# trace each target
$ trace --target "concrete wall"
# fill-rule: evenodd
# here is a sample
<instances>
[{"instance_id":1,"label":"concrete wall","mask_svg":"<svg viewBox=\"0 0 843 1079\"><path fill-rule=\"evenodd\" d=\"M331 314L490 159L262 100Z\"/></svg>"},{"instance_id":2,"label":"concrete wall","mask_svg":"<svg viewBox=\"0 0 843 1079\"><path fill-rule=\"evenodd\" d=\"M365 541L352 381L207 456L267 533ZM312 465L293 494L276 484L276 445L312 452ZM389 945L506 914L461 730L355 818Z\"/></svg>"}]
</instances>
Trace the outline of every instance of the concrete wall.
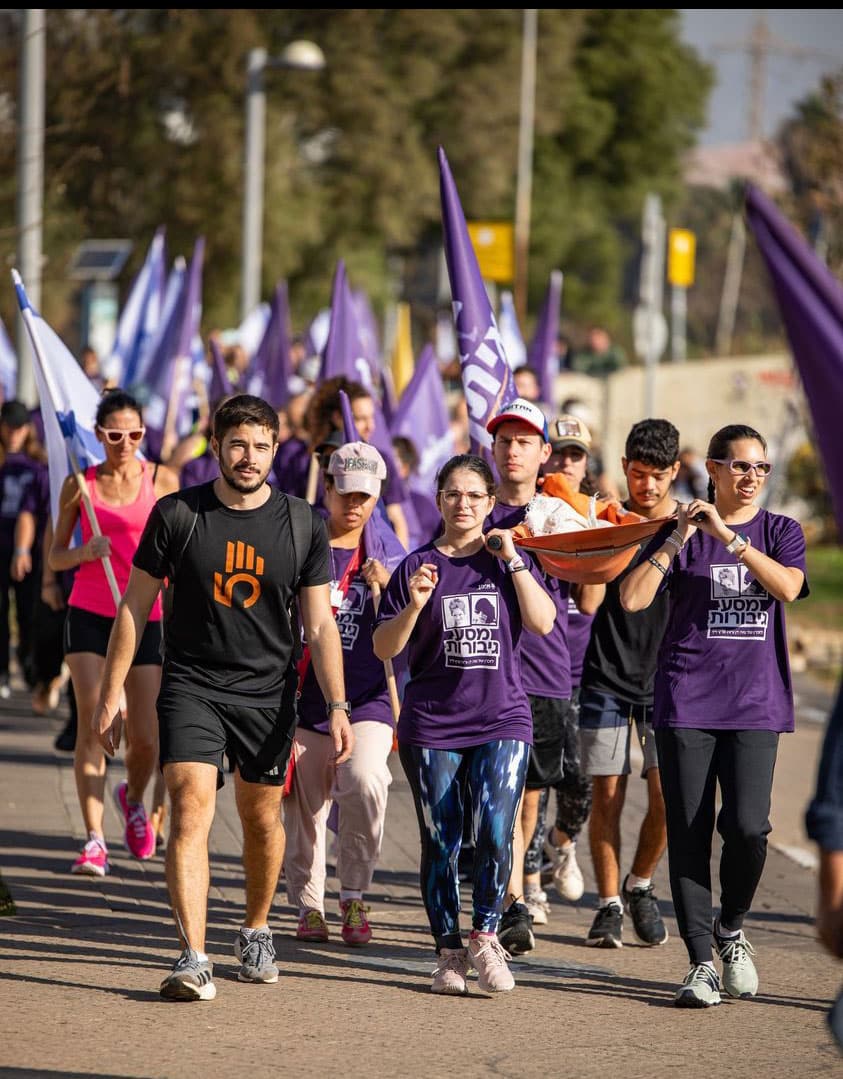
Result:
<instances>
[{"instance_id":1,"label":"concrete wall","mask_svg":"<svg viewBox=\"0 0 843 1079\"><path fill-rule=\"evenodd\" d=\"M766 438L774 461L777 447L791 446L806 437L801 418L804 413L802 392L789 354L766 355L692 361L681 364L661 363L655 371L654 416L668 419L678 427L682 446L690 445L704 455L712 433L730 423L750 424ZM583 399L596 421L596 436L602 448L605 470L623 485L620 461L629 427L644 417L645 369L636 365L617 372L604 381L580 374L561 374L556 381L556 404L571 396Z\"/></svg>"}]
</instances>

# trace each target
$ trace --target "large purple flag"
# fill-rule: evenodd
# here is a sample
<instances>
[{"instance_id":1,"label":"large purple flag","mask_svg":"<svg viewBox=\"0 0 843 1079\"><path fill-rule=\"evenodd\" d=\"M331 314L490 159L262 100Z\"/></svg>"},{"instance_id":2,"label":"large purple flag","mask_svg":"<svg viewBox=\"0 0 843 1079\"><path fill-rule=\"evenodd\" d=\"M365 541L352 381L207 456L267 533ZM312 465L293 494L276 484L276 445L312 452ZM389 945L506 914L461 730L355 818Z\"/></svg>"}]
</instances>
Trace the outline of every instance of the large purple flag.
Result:
<instances>
[{"instance_id":1,"label":"large purple flag","mask_svg":"<svg viewBox=\"0 0 843 1079\"><path fill-rule=\"evenodd\" d=\"M427 496L435 489L436 476L441 466L454 455L454 439L450 424L444 388L436 354L432 345L428 344L421 353L413 374L402 395L392 425L393 435L409 438L414 444L419 454L420 461L417 474L411 481L411 486Z\"/></svg>"},{"instance_id":2,"label":"large purple flag","mask_svg":"<svg viewBox=\"0 0 843 1079\"><path fill-rule=\"evenodd\" d=\"M843 368L843 287L771 201L756 188L748 186L746 198L747 217L771 276L780 311L811 410L817 439L823 459L839 529L843 532Z\"/></svg>"},{"instance_id":3,"label":"large purple flag","mask_svg":"<svg viewBox=\"0 0 843 1079\"><path fill-rule=\"evenodd\" d=\"M276 287L272 300L269 320L265 332L251 363L246 383L249 393L263 398L276 409L284 408L290 397L289 382L293 373L290 356L289 308L286 282L281 281Z\"/></svg>"},{"instance_id":4,"label":"large purple flag","mask_svg":"<svg viewBox=\"0 0 843 1079\"><path fill-rule=\"evenodd\" d=\"M559 330L563 275L560 270L552 270L547 290L534 335L528 350L527 364L538 374L540 388L541 400L547 404L556 406L554 385L558 370L558 363L555 345Z\"/></svg>"},{"instance_id":5,"label":"large purple flag","mask_svg":"<svg viewBox=\"0 0 843 1079\"><path fill-rule=\"evenodd\" d=\"M370 391L374 389L369 364L361 353L358 320L346 274L344 260L340 259L337 264L332 291L329 331L323 354L320 382L340 375L361 383Z\"/></svg>"},{"instance_id":6,"label":"large purple flag","mask_svg":"<svg viewBox=\"0 0 843 1079\"><path fill-rule=\"evenodd\" d=\"M147 446L150 456L157 460L166 459L172 451L178 438L187 433L190 421L185 408L186 399L191 388L192 354L195 339L199 331L202 307L202 270L205 242L202 236L196 242L188 273L172 312L170 323L156 345L154 358L148 376L149 394L145 411L145 423L147 430Z\"/></svg>"},{"instance_id":7,"label":"large purple flag","mask_svg":"<svg viewBox=\"0 0 843 1079\"><path fill-rule=\"evenodd\" d=\"M122 386L130 386L137 380L144 356L151 346L161 318L166 278L165 231L163 226L156 231L142 267L134 281L119 319L115 341L110 356L103 365L103 374Z\"/></svg>"},{"instance_id":8,"label":"large purple flag","mask_svg":"<svg viewBox=\"0 0 843 1079\"><path fill-rule=\"evenodd\" d=\"M229 377L222 351L216 340L212 337L209 343L212 361L209 391L209 403L213 405L234 392L234 387Z\"/></svg>"},{"instance_id":9,"label":"large purple flag","mask_svg":"<svg viewBox=\"0 0 843 1079\"><path fill-rule=\"evenodd\" d=\"M359 350L359 354L366 360L369 365L373 381L377 386L384 365L380 342L380 336L378 324L367 295L361 288L351 291L352 301L356 315Z\"/></svg>"},{"instance_id":10,"label":"large purple flag","mask_svg":"<svg viewBox=\"0 0 843 1079\"><path fill-rule=\"evenodd\" d=\"M405 557L406 552L387 520L383 500L379 498L377 506L364 528L363 537L365 550L368 557L376 558L391 571ZM346 443L361 441L352 413L348 395L342 389L339 394L343 419L344 437Z\"/></svg>"},{"instance_id":11,"label":"large purple flag","mask_svg":"<svg viewBox=\"0 0 843 1079\"><path fill-rule=\"evenodd\" d=\"M486 424L502 407L517 396L502 342L467 229L460 201L444 150L440 147L438 153L440 172L440 191L445 251L452 296L463 386L469 412L469 431L472 448L475 452L490 449L492 440L486 429Z\"/></svg>"}]
</instances>

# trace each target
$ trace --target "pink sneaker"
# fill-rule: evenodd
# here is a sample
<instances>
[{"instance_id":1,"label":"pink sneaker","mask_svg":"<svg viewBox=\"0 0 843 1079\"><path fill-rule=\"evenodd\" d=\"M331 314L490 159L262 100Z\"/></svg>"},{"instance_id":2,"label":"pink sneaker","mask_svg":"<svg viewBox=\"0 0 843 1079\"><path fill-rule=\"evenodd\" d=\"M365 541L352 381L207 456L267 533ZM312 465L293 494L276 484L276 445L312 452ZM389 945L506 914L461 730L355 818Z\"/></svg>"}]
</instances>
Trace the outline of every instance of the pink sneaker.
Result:
<instances>
[{"instance_id":1,"label":"pink sneaker","mask_svg":"<svg viewBox=\"0 0 843 1079\"><path fill-rule=\"evenodd\" d=\"M344 942L351 946L361 946L366 944L371 940L372 932L366 915L367 909L361 900L355 898L341 902L340 906L342 917L342 926L341 935Z\"/></svg>"},{"instance_id":2,"label":"pink sneaker","mask_svg":"<svg viewBox=\"0 0 843 1079\"><path fill-rule=\"evenodd\" d=\"M143 860L151 858L155 851L156 844L155 837L155 832L148 818L143 804L129 804L127 798L127 782L121 782L115 789L114 794L115 800L126 822L124 837L125 844L133 856Z\"/></svg>"},{"instance_id":3,"label":"pink sneaker","mask_svg":"<svg viewBox=\"0 0 843 1079\"><path fill-rule=\"evenodd\" d=\"M300 916L296 933L296 938L300 940L323 942L328 940L329 936L328 926L321 911L314 909L308 909Z\"/></svg>"},{"instance_id":4,"label":"pink sneaker","mask_svg":"<svg viewBox=\"0 0 843 1079\"><path fill-rule=\"evenodd\" d=\"M98 838L91 838L71 866L71 873L76 874L104 877L108 872L109 868L107 849L102 840Z\"/></svg>"}]
</instances>

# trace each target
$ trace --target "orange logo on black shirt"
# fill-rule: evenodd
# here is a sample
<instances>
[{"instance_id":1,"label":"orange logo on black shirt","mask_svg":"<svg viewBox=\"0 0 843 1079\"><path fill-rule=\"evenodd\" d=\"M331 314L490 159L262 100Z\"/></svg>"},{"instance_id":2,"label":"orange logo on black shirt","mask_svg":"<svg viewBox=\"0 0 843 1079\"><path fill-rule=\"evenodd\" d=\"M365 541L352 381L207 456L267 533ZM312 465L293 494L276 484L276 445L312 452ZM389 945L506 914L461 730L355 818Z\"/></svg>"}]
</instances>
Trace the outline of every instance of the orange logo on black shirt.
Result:
<instances>
[{"instance_id":1,"label":"orange logo on black shirt","mask_svg":"<svg viewBox=\"0 0 843 1079\"><path fill-rule=\"evenodd\" d=\"M223 573L214 572L214 600L230 608L233 604L233 593L235 585L242 582L250 586L250 594L242 602L242 608L250 608L261 596L261 585L257 578L264 573L264 558L256 555L254 548L240 541L229 541L226 546L226 555L225 574L229 575L223 584Z\"/></svg>"}]
</instances>

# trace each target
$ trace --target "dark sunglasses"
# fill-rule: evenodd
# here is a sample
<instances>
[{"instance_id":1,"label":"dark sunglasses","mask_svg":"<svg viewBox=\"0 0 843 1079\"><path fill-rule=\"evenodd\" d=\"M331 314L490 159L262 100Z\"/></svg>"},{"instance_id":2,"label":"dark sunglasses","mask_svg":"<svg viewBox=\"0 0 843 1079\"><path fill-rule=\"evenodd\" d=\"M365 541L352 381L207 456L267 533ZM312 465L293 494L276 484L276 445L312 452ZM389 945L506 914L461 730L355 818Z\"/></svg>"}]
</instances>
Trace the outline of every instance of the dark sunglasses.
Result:
<instances>
[{"instance_id":1,"label":"dark sunglasses","mask_svg":"<svg viewBox=\"0 0 843 1079\"><path fill-rule=\"evenodd\" d=\"M113 445L117 445L122 443L127 437L131 443L139 443L142 439L145 433L145 427L135 429L127 430L107 428L97 425L98 429L109 443Z\"/></svg>"},{"instance_id":2,"label":"dark sunglasses","mask_svg":"<svg viewBox=\"0 0 843 1079\"><path fill-rule=\"evenodd\" d=\"M769 475L773 467L772 463L768 461L749 462L745 460L735 459L727 460L710 458L713 462L727 466L732 474L739 475L747 475L753 469L759 477L765 477Z\"/></svg>"}]
</instances>

